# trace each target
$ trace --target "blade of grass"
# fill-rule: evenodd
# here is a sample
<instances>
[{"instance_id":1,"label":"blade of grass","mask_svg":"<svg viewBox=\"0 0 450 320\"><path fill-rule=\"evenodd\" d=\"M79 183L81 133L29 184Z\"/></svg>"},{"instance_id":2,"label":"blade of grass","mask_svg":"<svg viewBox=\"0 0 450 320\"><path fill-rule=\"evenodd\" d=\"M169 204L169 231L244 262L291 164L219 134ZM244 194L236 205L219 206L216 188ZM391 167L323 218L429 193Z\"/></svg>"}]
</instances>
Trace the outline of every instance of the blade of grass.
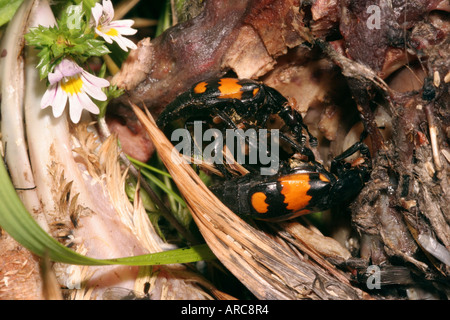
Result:
<instances>
[{"instance_id":1,"label":"blade of grass","mask_svg":"<svg viewBox=\"0 0 450 320\"><path fill-rule=\"evenodd\" d=\"M140 266L195 262L202 260L211 260L216 258L207 245L203 244L187 248L178 249L151 254L113 259L97 259L81 255L59 243L41 228L30 215L20 200L10 180L3 162L0 166L0 203L4 204L0 210L0 227L5 231L23 246L38 256L43 257L47 254L52 261L71 264L84 265L111 265L115 264Z\"/></svg>"},{"instance_id":2,"label":"blade of grass","mask_svg":"<svg viewBox=\"0 0 450 320\"><path fill-rule=\"evenodd\" d=\"M160 16L156 31L156 36L158 36L172 25L171 12L172 11L171 6L171 2L170 0L166 0L164 7Z\"/></svg>"},{"instance_id":3,"label":"blade of grass","mask_svg":"<svg viewBox=\"0 0 450 320\"><path fill-rule=\"evenodd\" d=\"M156 185L162 190L169 196L171 200L174 200L179 203L182 207L186 207L186 203L178 193L174 192L168 184L167 178L172 179L171 175L167 172L142 162L131 157L127 156L128 159L134 164L139 167L142 174L148 179ZM162 181L154 175L150 173L153 172L157 173L163 176L164 181Z\"/></svg>"},{"instance_id":4,"label":"blade of grass","mask_svg":"<svg viewBox=\"0 0 450 320\"><path fill-rule=\"evenodd\" d=\"M168 177L171 178L171 175L167 172L159 169L155 167L149 165L140 161L129 156L127 156L130 161L135 164L139 167L148 169L148 170Z\"/></svg>"},{"instance_id":5,"label":"blade of grass","mask_svg":"<svg viewBox=\"0 0 450 320\"><path fill-rule=\"evenodd\" d=\"M23 1L24 0L0 0L0 26L1 26L7 23L14 15L16 11L19 7Z\"/></svg>"},{"instance_id":6,"label":"blade of grass","mask_svg":"<svg viewBox=\"0 0 450 320\"><path fill-rule=\"evenodd\" d=\"M157 177L146 170L141 170L142 175L144 176L160 188L166 193L171 196L179 203L183 206L186 207L185 201L182 199L180 195L179 195L167 186L164 182L157 178Z\"/></svg>"}]
</instances>

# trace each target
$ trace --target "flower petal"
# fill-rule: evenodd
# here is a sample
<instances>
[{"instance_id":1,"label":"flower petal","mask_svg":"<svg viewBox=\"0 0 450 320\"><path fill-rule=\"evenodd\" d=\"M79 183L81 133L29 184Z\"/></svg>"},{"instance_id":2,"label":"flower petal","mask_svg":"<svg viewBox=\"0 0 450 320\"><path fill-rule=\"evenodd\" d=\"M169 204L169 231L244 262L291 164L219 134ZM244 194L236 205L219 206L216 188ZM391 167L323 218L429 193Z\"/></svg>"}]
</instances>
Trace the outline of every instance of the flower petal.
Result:
<instances>
[{"instance_id":1,"label":"flower petal","mask_svg":"<svg viewBox=\"0 0 450 320\"><path fill-rule=\"evenodd\" d=\"M97 87L106 87L110 85L110 83L108 80L98 77L95 76L86 71L84 71L83 70L82 75L83 80L85 80L90 84Z\"/></svg>"},{"instance_id":2,"label":"flower petal","mask_svg":"<svg viewBox=\"0 0 450 320\"><path fill-rule=\"evenodd\" d=\"M61 88L59 83L56 90L56 92L55 97L52 102L52 111L55 118L60 117L63 112L66 106L67 102L67 95Z\"/></svg>"},{"instance_id":3,"label":"flower petal","mask_svg":"<svg viewBox=\"0 0 450 320\"><path fill-rule=\"evenodd\" d=\"M110 36L109 36L103 32L101 31L97 28L95 30L96 34L102 37L106 42L110 44L114 42L113 41Z\"/></svg>"},{"instance_id":4,"label":"flower petal","mask_svg":"<svg viewBox=\"0 0 450 320\"><path fill-rule=\"evenodd\" d=\"M88 97L86 93L81 93L77 96L84 109L94 114L98 114L99 113L99 109L97 105Z\"/></svg>"},{"instance_id":5,"label":"flower petal","mask_svg":"<svg viewBox=\"0 0 450 320\"><path fill-rule=\"evenodd\" d=\"M127 47L131 49L136 49L137 47L135 43L128 39L121 36L116 36L112 39L115 40L122 50L126 51L126 52L128 51Z\"/></svg>"},{"instance_id":6,"label":"flower petal","mask_svg":"<svg viewBox=\"0 0 450 320\"><path fill-rule=\"evenodd\" d=\"M114 17L114 9L111 1L109 0L103 0L102 5L103 3L103 12L105 19L105 23L107 23L111 22Z\"/></svg>"},{"instance_id":7,"label":"flower petal","mask_svg":"<svg viewBox=\"0 0 450 320\"><path fill-rule=\"evenodd\" d=\"M70 59L65 58L56 66L55 71L59 71L64 77L71 77L76 75L82 72L83 70L80 66Z\"/></svg>"},{"instance_id":8,"label":"flower petal","mask_svg":"<svg viewBox=\"0 0 450 320\"><path fill-rule=\"evenodd\" d=\"M82 109L83 111L83 106L80 100L79 99L78 95L74 95L69 97L69 110L70 118L73 123L78 123L81 117Z\"/></svg>"},{"instance_id":9,"label":"flower petal","mask_svg":"<svg viewBox=\"0 0 450 320\"><path fill-rule=\"evenodd\" d=\"M57 87L59 87L55 84L49 86L43 96L41 100L41 109L43 109L51 105L52 105L53 102L55 98L57 91Z\"/></svg>"},{"instance_id":10,"label":"flower petal","mask_svg":"<svg viewBox=\"0 0 450 320\"><path fill-rule=\"evenodd\" d=\"M64 77L62 73L59 70L55 69L56 70L52 73L51 71L48 75L48 79L50 84L53 85L60 81Z\"/></svg>"},{"instance_id":11,"label":"flower petal","mask_svg":"<svg viewBox=\"0 0 450 320\"><path fill-rule=\"evenodd\" d=\"M86 82L83 83L85 84L83 87L84 92L93 98L100 101L105 101L107 98L106 94L98 87L90 85L91 84L86 84Z\"/></svg>"},{"instance_id":12,"label":"flower petal","mask_svg":"<svg viewBox=\"0 0 450 320\"><path fill-rule=\"evenodd\" d=\"M99 22L100 19L103 13L103 8L101 4L97 3L96 4L91 10L93 20L94 18L95 26L98 26Z\"/></svg>"},{"instance_id":13,"label":"flower petal","mask_svg":"<svg viewBox=\"0 0 450 320\"><path fill-rule=\"evenodd\" d=\"M110 21L112 22L108 24L108 26L117 30L122 34L126 34L122 32L119 30L126 29L127 29L134 33L131 34L133 34L137 32L137 29L134 29L130 27L134 24L134 20L128 19L124 19L126 20L120 20Z\"/></svg>"},{"instance_id":14,"label":"flower petal","mask_svg":"<svg viewBox=\"0 0 450 320\"><path fill-rule=\"evenodd\" d=\"M127 27L119 27L111 26L110 25L111 29L113 29L120 35L134 35L137 31L137 29L135 29Z\"/></svg>"}]
</instances>

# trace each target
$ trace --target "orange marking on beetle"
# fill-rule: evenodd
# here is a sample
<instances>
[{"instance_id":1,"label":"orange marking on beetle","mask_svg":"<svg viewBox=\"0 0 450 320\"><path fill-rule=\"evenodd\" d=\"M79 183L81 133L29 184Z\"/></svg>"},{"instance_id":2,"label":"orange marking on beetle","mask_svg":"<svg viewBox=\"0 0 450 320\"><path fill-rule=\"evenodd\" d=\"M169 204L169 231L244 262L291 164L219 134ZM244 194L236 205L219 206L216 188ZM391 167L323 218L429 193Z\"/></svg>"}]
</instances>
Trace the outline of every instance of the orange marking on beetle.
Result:
<instances>
[{"instance_id":1,"label":"orange marking on beetle","mask_svg":"<svg viewBox=\"0 0 450 320\"><path fill-rule=\"evenodd\" d=\"M301 210L296 212L295 213L292 217L294 218L299 216L311 213L311 210L303 209L305 210Z\"/></svg>"},{"instance_id":2,"label":"orange marking on beetle","mask_svg":"<svg viewBox=\"0 0 450 320\"><path fill-rule=\"evenodd\" d=\"M330 182L330 181L324 174L320 173L319 175L319 179L322 181L326 182Z\"/></svg>"},{"instance_id":3,"label":"orange marking on beetle","mask_svg":"<svg viewBox=\"0 0 450 320\"><path fill-rule=\"evenodd\" d=\"M259 91L259 88L255 88L252 93L253 95L254 98Z\"/></svg>"},{"instance_id":4,"label":"orange marking on beetle","mask_svg":"<svg viewBox=\"0 0 450 320\"><path fill-rule=\"evenodd\" d=\"M259 213L267 213L268 209L268 205L269 206L265 201L267 198L267 196L262 192L255 192L251 197L251 203L253 208Z\"/></svg>"},{"instance_id":5,"label":"orange marking on beetle","mask_svg":"<svg viewBox=\"0 0 450 320\"><path fill-rule=\"evenodd\" d=\"M310 190L310 179L308 174L294 174L279 178L279 182L282 188L281 191L285 198L284 203L288 204L287 205L286 209L296 212L304 209L309 203L312 197L306 193Z\"/></svg>"},{"instance_id":6,"label":"orange marking on beetle","mask_svg":"<svg viewBox=\"0 0 450 320\"><path fill-rule=\"evenodd\" d=\"M224 78L219 81L220 86L218 88L221 94L218 98L231 99L241 99L242 97L242 90L241 92L242 86L238 83L239 79L229 78Z\"/></svg>"},{"instance_id":7,"label":"orange marking on beetle","mask_svg":"<svg viewBox=\"0 0 450 320\"><path fill-rule=\"evenodd\" d=\"M297 211L297 215L302 215L311 213L311 210L303 209L305 210L302 210L298 212Z\"/></svg>"},{"instance_id":8,"label":"orange marking on beetle","mask_svg":"<svg viewBox=\"0 0 450 320\"><path fill-rule=\"evenodd\" d=\"M206 89L207 85L207 82L202 82L198 83L194 88L194 92L197 94L200 94L205 92L207 88Z\"/></svg>"},{"instance_id":9,"label":"orange marking on beetle","mask_svg":"<svg viewBox=\"0 0 450 320\"><path fill-rule=\"evenodd\" d=\"M352 162L351 166L353 167L356 167L363 164L365 161L365 159L361 157L360 157L356 159Z\"/></svg>"}]
</instances>

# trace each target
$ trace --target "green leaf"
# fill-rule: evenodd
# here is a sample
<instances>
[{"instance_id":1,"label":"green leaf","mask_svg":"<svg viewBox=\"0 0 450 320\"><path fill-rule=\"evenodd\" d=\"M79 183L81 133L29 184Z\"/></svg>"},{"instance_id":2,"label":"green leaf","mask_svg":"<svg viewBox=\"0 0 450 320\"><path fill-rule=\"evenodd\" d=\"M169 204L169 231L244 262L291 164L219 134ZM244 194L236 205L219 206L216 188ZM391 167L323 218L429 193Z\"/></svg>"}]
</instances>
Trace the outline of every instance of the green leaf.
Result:
<instances>
[{"instance_id":1,"label":"green leaf","mask_svg":"<svg viewBox=\"0 0 450 320\"><path fill-rule=\"evenodd\" d=\"M58 27L49 27L39 26L34 28L30 28L29 32L24 36L28 44L34 46L39 47L37 48L53 45L57 41L59 34Z\"/></svg>"},{"instance_id":2,"label":"green leaf","mask_svg":"<svg viewBox=\"0 0 450 320\"><path fill-rule=\"evenodd\" d=\"M26 41L28 45L35 46L39 51L38 55L39 59L37 66L41 80L47 77L48 73L52 71L57 62L59 62L64 53L65 38L61 35L61 31L56 27L48 27L40 26L35 28L30 28L29 32L24 35Z\"/></svg>"},{"instance_id":3,"label":"green leaf","mask_svg":"<svg viewBox=\"0 0 450 320\"><path fill-rule=\"evenodd\" d=\"M48 73L51 72L54 66L51 62L50 58L49 49L48 47L44 47L38 54L39 59L40 58L38 63L36 67L37 67L38 71L39 71L40 79L41 80L47 77Z\"/></svg>"},{"instance_id":4,"label":"green leaf","mask_svg":"<svg viewBox=\"0 0 450 320\"><path fill-rule=\"evenodd\" d=\"M101 56L111 53L103 40L95 39L87 21L84 10L91 11L84 8L84 5L91 5L91 3L76 5L68 5L66 9L62 11L61 18L57 20L57 27L46 27L40 26L35 28L31 28L29 33L24 36L28 45L35 46L40 52L38 55L40 59L38 63L38 67L41 79L47 77L49 72L51 72L56 64L64 57L71 57L78 63L83 63L89 58L93 56Z\"/></svg>"},{"instance_id":5,"label":"green leaf","mask_svg":"<svg viewBox=\"0 0 450 320\"><path fill-rule=\"evenodd\" d=\"M165 5L159 19L156 31L156 36L158 36L172 25L171 8L171 1L166 1Z\"/></svg>"},{"instance_id":6,"label":"green leaf","mask_svg":"<svg viewBox=\"0 0 450 320\"><path fill-rule=\"evenodd\" d=\"M110 53L110 51L106 46L104 42L105 41L94 39L87 39L83 42L86 47L85 51L89 53L90 56L102 56L106 54Z\"/></svg>"},{"instance_id":7,"label":"green leaf","mask_svg":"<svg viewBox=\"0 0 450 320\"><path fill-rule=\"evenodd\" d=\"M162 175L167 177L172 178L170 174L167 172L155 167L148 164L140 161L129 156L126 157L133 163L142 168L148 169L148 170Z\"/></svg>"},{"instance_id":8,"label":"green leaf","mask_svg":"<svg viewBox=\"0 0 450 320\"><path fill-rule=\"evenodd\" d=\"M0 202L2 205L0 208L0 224L1 228L22 245L38 256L42 257L47 256L54 261L64 263L82 265L111 265L115 264L140 266L149 265L155 265L179 263L185 263L215 259L215 257L206 244L191 247L144 255L113 259L96 259L81 255L66 247L59 243L41 228L30 215L17 195L2 160L0 166Z\"/></svg>"},{"instance_id":9,"label":"green leaf","mask_svg":"<svg viewBox=\"0 0 450 320\"><path fill-rule=\"evenodd\" d=\"M139 166L141 174L157 186L167 194L174 198L181 206L185 207L187 206L185 202L180 195L173 190L157 177L151 173L151 171L155 172L167 177L171 178L170 174L167 173L147 164L141 162L131 157L128 157L130 161L134 163L135 165Z\"/></svg>"},{"instance_id":10,"label":"green leaf","mask_svg":"<svg viewBox=\"0 0 450 320\"><path fill-rule=\"evenodd\" d=\"M66 3L66 7L61 11L61 15L59 19L57 19L58 24L59 28L65 33L68 31L72 31L77 32L83 31L86 25L86 21L84 16L84 12L83 8L81 4L77 5L73 5L70 3Z\"/></svg>"},{"instance_id":11,"label":"green leaf","mask_svg":"<svg viewBox=\"0 0 450 320\"><path fill-rule=\"evenodd\" d=\"M60 21L65 24L69 30L81 30L83 20L84 12L82 4L78 5L72 5L68 6L65 12L67 14L63 15L65 17L65 21Z\"/></svg>"},{"instance_id":12,"label":"green leaf","mask_svg":"<svg viewBox=\"0 0 450 320\"><path fill-rule=\"evenodd\" d=\"M141 171L142 175L146 177L148 180L152 182L162 190L166 193L174 198L178 203L184 207L186 207L186 203L185 202L180 195L175 192L170 188L162 181L148 171L143 169Z\"/></svg>"},{"instance_id":13,"label":"green leaf","mask_svg":"<svg viewBox=\"0 0 450 320\"><path fill-rule=\"evenodd\" d=\"M22 4L23 0L0 0L0 27L10 21L11 17L12 18L19 7Z\"/></svg>"},{"instance_id":14,"label":"green leaf","mask_svg":"<svg viewBox=\"0 0 450 320\"><path fill-rule=\"evenodd\" d=\"M73 1L77 4L82 4L84 11L85 9L86 14L91 12L91 10L95 5L98 1L99 0L75 0Z\"/></svg>"},{"instance_id":15,"label":"green leaf","mask_svg":"<svg viewBox=\"0 0 450 320\"><path fill-rule=\"evenodd\" d=\"M102 118L105 117L105 116L109 102L113 99L117 98L123 94L124 90L117 87L117 85L110 85L109 87L103 88L104 93L106 94L107 98L105 101L94 100L94 101L99 108L100 112L99 113L98 118ZM106 64L103 64L101 69L98 75L96 76L103 78L106 72Z\"/></svg>"}]
</instances>

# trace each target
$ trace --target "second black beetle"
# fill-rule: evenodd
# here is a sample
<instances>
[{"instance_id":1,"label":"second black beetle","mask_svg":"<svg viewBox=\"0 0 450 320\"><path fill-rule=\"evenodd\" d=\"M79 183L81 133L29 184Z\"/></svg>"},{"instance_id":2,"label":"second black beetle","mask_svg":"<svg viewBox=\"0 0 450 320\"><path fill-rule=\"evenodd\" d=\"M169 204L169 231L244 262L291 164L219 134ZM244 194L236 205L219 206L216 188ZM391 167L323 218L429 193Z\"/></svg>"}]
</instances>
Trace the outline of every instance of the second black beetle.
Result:
<instances>
[{"instance_id":1,"label":"second black beetle","mask_svg":"<svg viewBox=\"0 0 450 320\"><path fill-rule=\"evenodd\" d=\"M370 177L371 168L370 153L368 148L361 140L332 160L330 172L317 162L305 162L294 168L282 171L275 175L266 176L249 174L225 181L210 188L216 196L235 213L240 216L269 221L281 221L295 218L302 215L326 210L352 200L361 190ZM344 160L357 152L362 155L351 164Z\"/></svg>"},{"instance_id":2,"label":"second black beetle","mask_svg":"<svg viewBox=\"0 0 450 320\"><path fill-rule=\"evenodd\" d=\"M308 133L311 145L316 145L316 139L310 134L299 113L293 110L287 99L276 90L262 83L249 79L219 78L200 82L196 84L189 90L181 94L163 110L157 120L158 126L163 129L171 122L177 119L208 115L218 117L234 130L238 128L232 118L234 113L244 119L253 118L256 127L264 128L270 115L278 114L290 130L297 141L295 142L285 136L281 136L284 140L289 142L296 150L309 158L313 158L312 152L305 146L306 138L303 133L303 129Z\"/></svg>"}]
</instances>

